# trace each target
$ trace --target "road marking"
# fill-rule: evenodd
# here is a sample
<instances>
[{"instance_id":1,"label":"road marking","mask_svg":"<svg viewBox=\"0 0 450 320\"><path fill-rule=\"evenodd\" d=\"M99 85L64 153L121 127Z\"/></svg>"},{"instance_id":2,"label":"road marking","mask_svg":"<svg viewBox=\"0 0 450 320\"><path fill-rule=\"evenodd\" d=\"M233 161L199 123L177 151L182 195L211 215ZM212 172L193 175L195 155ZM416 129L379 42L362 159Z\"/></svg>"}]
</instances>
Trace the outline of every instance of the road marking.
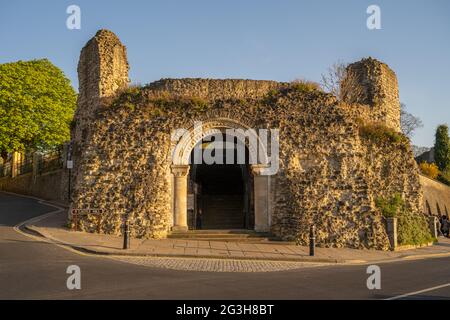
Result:
<instances>
[{"instance_id":1,"label":"road marking","mask_svg":"<svg viewBox=\"0 0 450 320\"><path fill-rule=\"evenodd\" d=\"M39 241L43 242L50 243L61 248L77 254L83 256L93 256L93 255L71 248L69 244L49 237L37 236L21 230L24 225L32 223L37 222L46 218L51 215L57 214L65 210L65 208L36 197L18 194L12 192L4 191L0 192L20 197L29 198L35 200L40 204L52 207L58 209L53 211L31 218L25 221L19 223L13 227L13 230L22 235L29 238Z\"/></svg>"},{"instance_id":2,"label":"road marking","mask_svg":"<svg viewBox=\"0 0 450 320\"><path fill-rule=\"evenodd\" d=\"M422 290L409 293L385 299L386 300L395 300L411 296L427 292L432 291L446 287L450 287L450 283L446 283L448 284L445 284L437 286L430 288L424 289Z\"/></svg>"},{"instance_id":3,"label":"road marking","mask_svg":"<svg viewBox=\"0 0 450 320\"><path fill-rule=\"evenodd\" d=\"M41 199L29 196L24 196L20 195L18 196L20 196L37 200L38 203L41 204L52 207L58 209L38 216L33 217L25 221L19 223L13 227L14 230L19 233L29 235L21 231L20 228L26 224L37 222L46 218L51 215L56 214L61 212L65 209L64 208L53 204ZM16 195L18 195L10 192L5 192L3 193L8 193Z\"/></svg>"},{"instance_id":4,"label":"road marking","mask_svg":"<svg viewBox=\"0 0 450 320\"><path fill-rule=\"evenodd\" d=\"M63 241L49 237L40 236L36 236L26 232L23 232L20 228L25 225L30 223L39 221L53 214L56 214L62 211L66 210L66 208L37 197L19 194L12 192L2 190L0 193L3 193L25 198L29 198L35 200L41 204L53 207L59 209L54 211L43 214L43 215L34 217L26 221L20 223L13 227L14 230L24 236L40 241L50 243L64 249L82 256L100 257L99 254L84 252L75 248L72 248L70 243L67 243ZM401 262L406 260L410 260L408 261L446 257L450 256L450 252L446 253L440 253L425 255L421 255L401 257L392 260L370 261L374 264L382 264L394 262ZM389 298L384 300L392 300L399 299L405 296L408 296L441 288L441 286L432 288L399 296ZM352 265L367 264L369 261L361 260L353 260L343 264L344 265ZM104 257L112 257L116 255L112 254L107 256L101 256ZM118 257L131 257L124 255L118 255ZM450 286L450 282L449 284L442 285L442 287Z\"/></svg>"},{"instance_id":5,"label":"road marking","mask_svg":"<svg viewBox=\"0 0 450 320\"><path fill-rule=\"evenodd\" d=\"M13 227L13 230L22 235L35 240L43 242L50 243L56 246L82 256L95 256L70 247L70 244L64 242L53 238L41 236L36 236L32 234L25 232L20 229L22 226L31 222L36 222L41 220L53 214L58 214L61 210L56 210L51 212L50 212L40 216L35 217L26 221L20 223Z\"/></svg>"},{"instance_id":6,"label":"road marking","mask_svg":"<svg viewBox=\"0 0 450 320\"><path fill-rule=\"evenodd\" d=\"M408 256L401 258L404 260L420 260L432 258L439 258L446 257L450 256L450 252L447 252L445 253L428 254L422 255L414 255Z\"/></svg>"}]
</instances>

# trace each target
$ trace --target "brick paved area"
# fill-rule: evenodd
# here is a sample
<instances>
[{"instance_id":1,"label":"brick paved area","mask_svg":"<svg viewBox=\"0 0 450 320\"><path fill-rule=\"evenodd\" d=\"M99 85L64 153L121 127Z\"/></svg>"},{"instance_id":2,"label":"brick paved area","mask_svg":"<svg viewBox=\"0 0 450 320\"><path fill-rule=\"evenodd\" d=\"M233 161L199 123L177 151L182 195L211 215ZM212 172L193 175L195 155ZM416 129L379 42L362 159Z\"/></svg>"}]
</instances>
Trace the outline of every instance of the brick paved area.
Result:
<instances>
[{"instance_id":1,"label":"brick paved area","mask_svg":"<svg viewBox=\"0 0 450 320\"><path fill-rule=\"evenodd\" d=\"M271 272L298 269L308 267L314 267L327 265L323 263L314 263L292 262L284 261L242 260L220 259L186 258L147 257L113 257L112 259L118 260L124 262L136 264L149 267L163 268L176 270L191 271L216 272Z\"/></svg>"},{"instance_id":2,"label":"brick paved area","mask_svg":"<svg viewBox=\"0 0 450 320\"><path fill-rule=\"evenodd\" d=\"M64 214L58 213L28 223L27 228L36 232L53 242L92 253L107 255L125 262L152 267L194 271L221 272L266 272L296 269L334 263L373 263L395 261L402 259L415 259L437 257L450 255L450 239L440 238L437 245L401 251L391 252L372 250L360 250L344 248L316 248L316 253L314 257L309 257L308 248L280 242L256 243L213 241L204 241L184 239L131 239L131 249L127 250L122 249L123 238L118 236L99 234L94 234L70 231L63 226L66 219Z\"/></svg>"}]
</instances>

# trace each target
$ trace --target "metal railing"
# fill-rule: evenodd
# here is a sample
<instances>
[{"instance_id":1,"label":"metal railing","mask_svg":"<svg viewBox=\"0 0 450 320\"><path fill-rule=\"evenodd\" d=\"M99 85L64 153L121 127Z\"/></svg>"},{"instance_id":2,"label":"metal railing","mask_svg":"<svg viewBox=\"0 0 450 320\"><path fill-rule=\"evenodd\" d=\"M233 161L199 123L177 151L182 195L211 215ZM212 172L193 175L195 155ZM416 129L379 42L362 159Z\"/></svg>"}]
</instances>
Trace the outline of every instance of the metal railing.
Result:
<instances>
[{"instance_id":1,"label":"metal railing","mask_svg":"<svg viewBox=\"0 0 450 320\"><path fill-rule=\"evenodd\" d=\"M33 170L33 158L32 154L29 154L25 156L18 165L18 170L17 174L20 175L32 172Z\"/></svg>"},{"instance_id":2,"label":"metal railing","mask_svg":"<svg viewBox=\"0 0 450 320\"><path fill-rule=\"evenodd\" d=\"M35 162L33 154L29 152L21 155L18 157L18 161L13 166L13 159L11 156L6 162L0 163L0 177L12 177L13 173L17 176L33 172L35 169L35 173L39 175L44 173L61 169L64 167L63 146L62 146L53 150L42 153L35 154L36 156L36 162Z\"/></svg>"},{"instance_id":3,"label":"metal railing","mask_svg":"<svg viewBox=\"0 0 450 320\"><path fill-rule=\"evenodd\" d=\"M11 162L5 162L7 163L0 164L0 177L10 177L12 173L11 166Z\"/></svg>"},{"instance_id":4,"label":"metal railing","mask_svg":"<svg viewBox=\"0 0 450 320\"><path fill-rule=\"evenodd\" d=\"M58 149L53 151L42 154L38 159L37 168L37 173L40 174L51 171L57 170L63 168L63 158L62 149Z\"/></svg>"}]
</instances>

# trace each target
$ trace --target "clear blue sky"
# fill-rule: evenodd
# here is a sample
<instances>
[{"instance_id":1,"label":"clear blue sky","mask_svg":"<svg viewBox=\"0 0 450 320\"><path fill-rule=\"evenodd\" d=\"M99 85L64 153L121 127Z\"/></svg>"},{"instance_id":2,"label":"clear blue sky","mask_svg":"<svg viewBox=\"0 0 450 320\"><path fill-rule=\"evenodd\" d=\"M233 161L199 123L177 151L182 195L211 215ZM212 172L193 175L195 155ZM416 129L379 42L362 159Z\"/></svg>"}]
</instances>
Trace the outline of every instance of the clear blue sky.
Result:
<instances>
[{"instance_id":1,"label":"clear blue sky","mask_svg":"<svg viewBox=\"0 0 450 320\"><path fill-rule=\"evenodd\" d=\"M0 0L0 63L46 57L63 70L77 89L78 84L76 70L80 49L100 28L107 28L116 33L127 47L132 82L144 84L165 77L198 77L267 79L286 81L301 78L317 81L330 65L339 60L350 63L368 55L386 62L398 74L401 101L406 103L408 110L423 119L424 127L418 131L413 140L416 145L431 146L434 142L434 130L439 123L450 123L450 0L425 1L405 0L386 1L344 0L338 1L262 0L118 1L44 0L40 1ZM66 25L66 8L73 3L81 7L81 30L67 30ZM366 28L367 7L372 4L380 5L382 29L370 31Z\"/></svg>"}]
</instances>

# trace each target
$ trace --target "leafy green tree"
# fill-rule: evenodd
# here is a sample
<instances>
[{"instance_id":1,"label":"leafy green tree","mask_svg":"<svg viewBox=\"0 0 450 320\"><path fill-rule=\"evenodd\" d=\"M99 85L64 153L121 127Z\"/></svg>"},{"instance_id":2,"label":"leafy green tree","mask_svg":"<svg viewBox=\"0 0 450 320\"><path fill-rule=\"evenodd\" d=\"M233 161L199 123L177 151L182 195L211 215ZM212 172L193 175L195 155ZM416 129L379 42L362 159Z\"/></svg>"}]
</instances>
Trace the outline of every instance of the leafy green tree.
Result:
<instances>
[{"instance_id":1,"label":"leafy green tree","mask_svg":"<svg viewBox=\"0 0 450 320\"><path fill-rule=\"evenodd\" d=\"M9 152L31 149L50 148L62 143L70 138L70 123L73 117L76 104L76 94L70 83L61 70L46 59L41 60L21 61L10 63L0 64L0 155L5 159Z\"/></svg>"},{"instance_id":2,"label":"leafy green tree","mask_svg":"<svg viewBox=\"0 0 450 320\"><path fill-rule=\"evenodd\" d=\"M440 171L445 171L450 168L450 141L448 129L448 125L441 125L436 129L434 150L435 154L435 161Z\"/></svg>"}]
</instances>

